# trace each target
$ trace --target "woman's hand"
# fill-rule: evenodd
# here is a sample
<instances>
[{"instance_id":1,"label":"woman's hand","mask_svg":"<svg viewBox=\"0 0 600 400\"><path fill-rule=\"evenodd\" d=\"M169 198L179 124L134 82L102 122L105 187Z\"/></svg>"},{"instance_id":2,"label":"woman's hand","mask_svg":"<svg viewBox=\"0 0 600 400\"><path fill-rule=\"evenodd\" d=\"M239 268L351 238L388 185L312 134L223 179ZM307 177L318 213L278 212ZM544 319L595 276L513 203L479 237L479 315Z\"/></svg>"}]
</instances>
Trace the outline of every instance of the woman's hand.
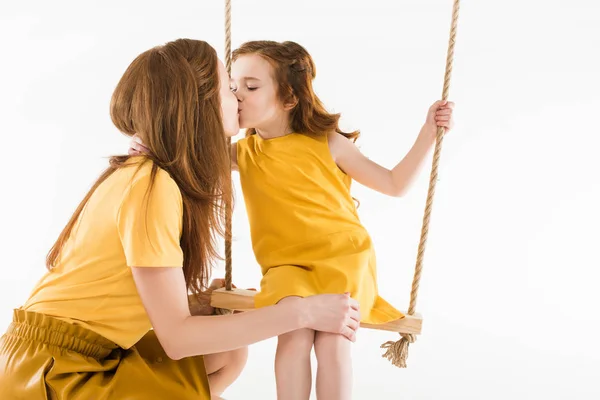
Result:
<instances>
[{"instance_id":1,"label":"woman's hand","mask_svg":"<svg viewBox=\"0 0 600 400\"><path fill-rule=\"evenodd\" d=\"M311 296L297 300L304 303L306 310L306 327L318 331L340 334L344 336L352 342L356 341L356 332L360 325L360 320L359 303L347 294L327 294Z\"/></svg>"}]
</instances>

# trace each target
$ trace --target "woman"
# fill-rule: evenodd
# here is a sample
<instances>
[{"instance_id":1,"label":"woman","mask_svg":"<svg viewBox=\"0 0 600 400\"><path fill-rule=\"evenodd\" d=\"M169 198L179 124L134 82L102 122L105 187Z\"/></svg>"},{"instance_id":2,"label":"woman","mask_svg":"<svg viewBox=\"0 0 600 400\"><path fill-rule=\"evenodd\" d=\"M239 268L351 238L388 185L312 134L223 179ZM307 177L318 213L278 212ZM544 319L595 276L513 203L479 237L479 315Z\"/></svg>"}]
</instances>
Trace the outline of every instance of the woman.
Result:
<instances>
[{"instance_id":1,"label":"woman","mask_svg":"<svg viewBox=\"0 0 600 400\"><path fill-rule=\"evenodd\" d=\"M205 399L218 395L237 378L245 363L247 345L303 328L341 334L354 341L359 322L358 304L346 294L312 296L246 313L223 316L191 316L187 293L201 300L216 255L215 238L220 233L225 209L223 200L231 189L228 153L224 135L232 136L239 131L237 99L229 90L228 76L214 49L204 42L181 39L144 52L132 62L116 88L111 103L111 117L118 129L130 136L138 134L150 150L147 156L121 156L112 158L109 167L100 177L78 207L48 255L47 264L49 270L36 286L26 303L14 312L14 321L0 340L0 398L21 399L162 399L168 396L180 399Z\"/></svg>"}]
</instances>

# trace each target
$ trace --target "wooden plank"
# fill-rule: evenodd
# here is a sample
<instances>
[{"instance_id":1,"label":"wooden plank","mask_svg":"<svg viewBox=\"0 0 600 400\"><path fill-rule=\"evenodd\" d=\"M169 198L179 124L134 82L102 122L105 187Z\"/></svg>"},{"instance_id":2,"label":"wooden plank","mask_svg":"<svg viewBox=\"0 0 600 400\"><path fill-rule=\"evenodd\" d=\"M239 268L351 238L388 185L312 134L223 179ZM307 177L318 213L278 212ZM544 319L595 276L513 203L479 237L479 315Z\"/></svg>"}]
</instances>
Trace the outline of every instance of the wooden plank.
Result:
<instances>
[{"instance_id":1,"label":"wooden plank","mask_svg":"<svg viewBox=\"0 0 600 400\"><path fill-rule=\"evenodd\" d=\"M228 291L224 288L213 291L211 298L211 306L218 308L240 311L248 311L254 309L254 297L257 292L243 289L235 289ZM411 334L421 334L423 317L419 314L407 315L402 319L396 320L383 324L371 324L361 323L361 328L380 330Z\"/></svg>"},{"instance_id":2,"label":"wooden plank","mask_svg":"<svg viewBox=\"0 0 600 400\"><path fill-rule=\"evenodd\" d=\"M400 333L413 334L417 335L421 334L422 328L422 317L420 314L408 315L404 312L405 316L404 318L392 321L382 324L376 324L361 323L361 328L388 331Z\"/></svg>"},{"instance_id":3,"label":"wooden plank","mask_svg":"<svg viewBox=\"0 0 600 400\"><path fill-rule=\"evenodd\" d=\"M255 308L254 301L254 297L257 292L244 289L233 289L229 291L223 288L222 289L218 289L212 292L211 301L211 306L217 308L221 308L238 311L248 311Z\"/></svg>"}]
</instances>

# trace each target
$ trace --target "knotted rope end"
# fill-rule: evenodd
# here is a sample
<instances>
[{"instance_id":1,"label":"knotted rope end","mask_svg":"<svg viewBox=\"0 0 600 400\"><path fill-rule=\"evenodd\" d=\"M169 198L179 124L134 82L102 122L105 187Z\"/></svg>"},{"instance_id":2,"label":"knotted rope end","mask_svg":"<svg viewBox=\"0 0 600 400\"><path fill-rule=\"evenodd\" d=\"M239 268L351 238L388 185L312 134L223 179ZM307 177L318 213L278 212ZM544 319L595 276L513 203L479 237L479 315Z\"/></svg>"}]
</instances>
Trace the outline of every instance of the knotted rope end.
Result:
<instances>
[{"instance_id":1,"label":"knotted rope end","mask_svg":"<svg viewBox=\"0 0 600 400\"><path fill-rule=\"evenodd\" d=\"M381 348L387 349L386 350L382 357L386 358L395 366L401 368L406 368L407 366L406 362L408 357L408 349L410 343L414 343L416 339L415 335L409 334L401 334L402 337L397 341L389 341L381 345Z\"/></svg>"}]
</instances>

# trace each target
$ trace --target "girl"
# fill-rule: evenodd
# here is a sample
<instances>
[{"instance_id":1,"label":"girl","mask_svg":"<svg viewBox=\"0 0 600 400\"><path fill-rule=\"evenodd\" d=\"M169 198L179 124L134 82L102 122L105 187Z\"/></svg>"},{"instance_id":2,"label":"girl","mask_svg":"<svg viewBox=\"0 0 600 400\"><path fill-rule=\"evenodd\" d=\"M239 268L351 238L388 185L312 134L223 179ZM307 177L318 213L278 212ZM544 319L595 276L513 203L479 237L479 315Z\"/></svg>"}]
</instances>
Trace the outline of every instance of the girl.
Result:
<instances>
[{"instance_id":1,"label":"girl","mask_svg":"<svg viewBox=\"0 0 600 400\"><path fill-rule=\"evenodd\" d=\"M148 147L147 156L120 156L111 158L109 166L82 201L46 258L48 271L39 282L24 305L14 311L14 321L0 340L0 399L208 399L219 394L236 379L245 364L248 344L302 329L330 332L354 340L359 318L358 303L344 294L315 296L288 302L249 313L221 316L191 316L187 293L198 303L209 278L211 265L216 255L214 233L220 232L223 213L222 197L230 191L229 156L224 137L238 133L237 100L229 89L228 76L214 49L204 42L182 39L146 51L134 60L115 89L111 104L111 117L117 128L127 135L139 134ZM192 309L210 313L209 307L194 304Z\"/></svg>"},{"instance_id":2,"label":"girl","mask_svg":"<svg viewBox=\"0 0 600 400\"><path fill-rule=\"evenodd\" d=\"M391 171L363 156L353 143L359 132L343 133L338 126L339 115L328 114L311 85L317 73L312 58L303 47L293 42L254 41L246 43L233 53L231 86L239 101L240 126L248 129L245 138L233 145L232 158L239 173L250 224L253 249L263 274L260 293L256 297L256 307L279 304L318 293L349 292L361 305L362 321L378 325L404 316L378 295L375 256L371 239L359 219L350 191L351 180L390 196L401 196L407 192L434 144L438 126L451 129L453 104L439 101L430 107L424 124L411 150ZM302 328L279 336L275 365L278 399L309 399L311 387L310 351L314 347L318 364L316 389L319 400L351 399L351 375L350 342L339 335Z\"/></svg>"}]
</instances>

